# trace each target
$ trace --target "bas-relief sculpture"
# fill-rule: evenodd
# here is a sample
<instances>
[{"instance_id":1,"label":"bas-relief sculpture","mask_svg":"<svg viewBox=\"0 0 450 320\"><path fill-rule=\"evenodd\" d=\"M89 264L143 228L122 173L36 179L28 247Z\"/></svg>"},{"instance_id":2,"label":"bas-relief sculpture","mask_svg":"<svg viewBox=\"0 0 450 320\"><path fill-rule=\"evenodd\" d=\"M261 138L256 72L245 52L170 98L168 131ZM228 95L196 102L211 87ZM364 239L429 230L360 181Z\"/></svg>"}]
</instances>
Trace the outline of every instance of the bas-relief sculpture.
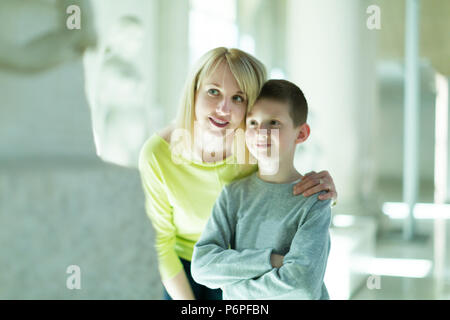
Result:
<instances>
[{"instance_id":1,"label":"bas-relief sculpture","mask_svg":"<svg viewBox=\"0 0 450 320\"><path fill-rule=\"evenodd\" d=\"M92 106L95 128L95 138L98 155L105 160L124 165L136 166L140 148L148 133L146 119L146 114L148 107L146 103L149 99L145 76L138 64L143 58L143 52L144 32L140 20L132 16L124 16L118 22L105 37L104 43L99 50L99 67L93 90Z\"/></svg>"},{"instance_id":2,"label":"bas-relief sculpture","mask_svg":"<svg viewBox=\"0 0 450 320\"><path fill-rule=\"evenodd\" d=\"M54 145L49 149L42 146L42 150L55 150L52 154L43 152L24 158L23 146L18 145L8 149L8 156L0 152L0 290L0 299L160 299L162 291L154 248L154 232L144 210L144 199L137 171L107 164L94 157L83 157L93 152L90 148L69 157L64 156L64 147L57 138L45 143ZM76 130L84 126L70 124L70 120L89 109L85 97L81 95L79 108L75 107L66 115L56 112L60 105L49 105L46 110L50 113L54 110L53 118L38 116L36 105L52 102L55 93L45 87L52 78L55 87L65 87L83 93L83 84L74 80L79 72L83 72L81 58L85 49L96 45L96 35L88 25L94 17L89 10L89 1L34 1L1 0L0 5L0 81L15 92L8 92L8 119L20 119L15 110L45 122L40 128L51 130L53 123L67 124L69 132L76 138L86 136ZM81 30L67 30L65 21L67 14L65 8L69 4L79 4L82 13ZM71 275L65 272L70 265L79 266L81 284L79 289L68 288L66 281ZM28 107L20 104L22 100L13 98L37 92L40 99ZM24 126L19 132L31 140L44 132L35 132ZM119 66L118 75L126 74L126 64L105 60L105 65ZM33 83L25 87L13 84L22 78ZM103 76L106 81L111 73L108 69ZM131 78L138 77L136 71L130 71ZM54 72L56 76L48 78L49 72ZM131 86L137 86L132 80L127 80ZM88 122L89 118L80 117ZM64 83L56 83L58 79Z\"/></svg>"}]
</instances>

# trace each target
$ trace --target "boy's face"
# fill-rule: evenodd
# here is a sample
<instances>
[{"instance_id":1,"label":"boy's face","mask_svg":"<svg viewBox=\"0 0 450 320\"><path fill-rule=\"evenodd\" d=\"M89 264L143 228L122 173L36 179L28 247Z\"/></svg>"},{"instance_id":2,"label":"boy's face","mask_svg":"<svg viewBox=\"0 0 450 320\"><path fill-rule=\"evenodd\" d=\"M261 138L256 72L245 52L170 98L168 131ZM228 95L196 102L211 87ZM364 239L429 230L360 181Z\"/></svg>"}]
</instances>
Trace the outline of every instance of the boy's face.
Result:
<instances>
[{"instance_id":1,"label":"boy's face","mask_svg":"<svg viewBox=\"0 0 450 320\"><path fill-rule=\"evenodd\" d=\"M246 123L246 144L251 154L259 161L280 161L282 160L293 161L296 145L306 140L309 134L309 127L306 123L301 126L295 127L292 119L290 115L290 107L288 103L267 99L261 99L256 102L251 111L247 114Z\"/></svg>"}]
</instances>

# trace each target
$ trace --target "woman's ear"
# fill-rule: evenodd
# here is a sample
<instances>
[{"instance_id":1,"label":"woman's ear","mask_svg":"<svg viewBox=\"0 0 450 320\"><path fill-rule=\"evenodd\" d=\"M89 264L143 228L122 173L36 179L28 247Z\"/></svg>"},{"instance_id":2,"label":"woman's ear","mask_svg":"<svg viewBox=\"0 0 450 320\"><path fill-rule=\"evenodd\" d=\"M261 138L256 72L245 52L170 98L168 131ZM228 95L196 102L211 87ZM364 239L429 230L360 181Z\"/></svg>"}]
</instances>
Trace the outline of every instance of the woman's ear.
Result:
<instances>
[{"instance_id":1,"label":"woman's ear","mask_svg":"<svg viewBox=\"0 0 450 320\"><path fill-rule=\"evenodd\" d=\"M305 124L301 125L298 133L297 138L295 142L297 144L302 143L305 141L306 141L310 134L310 127L307 123L303 123Z\"/></svg>"}]
</instances>

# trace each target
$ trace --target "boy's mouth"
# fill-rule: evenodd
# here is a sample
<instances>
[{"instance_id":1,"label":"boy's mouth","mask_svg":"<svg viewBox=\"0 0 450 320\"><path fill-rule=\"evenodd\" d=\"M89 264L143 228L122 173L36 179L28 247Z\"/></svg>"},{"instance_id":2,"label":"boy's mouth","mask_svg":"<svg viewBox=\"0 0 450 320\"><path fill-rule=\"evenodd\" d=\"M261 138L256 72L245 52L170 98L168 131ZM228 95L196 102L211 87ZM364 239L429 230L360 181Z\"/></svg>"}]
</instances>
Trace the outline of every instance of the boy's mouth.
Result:
<instances>
[{"instance_id":1,"label":"boy's mouth","mask_svg":"<svg viewBox=\"0 0 450 320\"><path fill-rule=\"evenodd\" d=\"M256 144L257 148L270 148L271 146L271 144L263 143L258 143Z\"/></svg>"},{"instance_id":2,"label":"boy's mouth","mask_svg":"<svg viewBox=\"0 0 450 320\"><path fill-rule=\"evenodd\" d=\"M210 117L208 117L210 121L213 125L217 127L222 128L226 127L229 123L229 121L226 121L221 119Z\"/></svg>"}]
</instances>

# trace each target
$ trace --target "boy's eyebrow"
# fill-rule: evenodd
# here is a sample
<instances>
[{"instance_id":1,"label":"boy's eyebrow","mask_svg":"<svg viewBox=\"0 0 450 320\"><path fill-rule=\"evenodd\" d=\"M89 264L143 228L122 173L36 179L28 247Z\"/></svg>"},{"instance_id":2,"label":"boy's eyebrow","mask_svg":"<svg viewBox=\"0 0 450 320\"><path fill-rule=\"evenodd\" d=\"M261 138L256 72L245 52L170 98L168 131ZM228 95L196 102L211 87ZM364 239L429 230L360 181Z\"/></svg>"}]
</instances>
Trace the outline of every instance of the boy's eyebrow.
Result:
<instances>
[{"instance_id":1,"label":"boy's eyebrow","mask_svg":"<svg viewBox=\"0 0 450 320\"><path fill-rule=\"evenodd\" d=\"M209 85L213 85L220 88L222 87L218 84L216 83L208 83ZM241 91L237 91L236 93L240 94L245 95L245 93Z\"/></svg>"},{"instance_id":2,"label":"boy's eyebrow","mask_svg":"<svg viewBox=\"0 0 450 320\"><path fill-rule=\"evenodd\" d=\"M275 120L282 121L282 116L281 118L279 114L270 114L266 117L271 119L273 120L274 118ZM248 112L246 116L246 120L247 119L253 115L252 112Z\"/></svg>"}]
</instances>

